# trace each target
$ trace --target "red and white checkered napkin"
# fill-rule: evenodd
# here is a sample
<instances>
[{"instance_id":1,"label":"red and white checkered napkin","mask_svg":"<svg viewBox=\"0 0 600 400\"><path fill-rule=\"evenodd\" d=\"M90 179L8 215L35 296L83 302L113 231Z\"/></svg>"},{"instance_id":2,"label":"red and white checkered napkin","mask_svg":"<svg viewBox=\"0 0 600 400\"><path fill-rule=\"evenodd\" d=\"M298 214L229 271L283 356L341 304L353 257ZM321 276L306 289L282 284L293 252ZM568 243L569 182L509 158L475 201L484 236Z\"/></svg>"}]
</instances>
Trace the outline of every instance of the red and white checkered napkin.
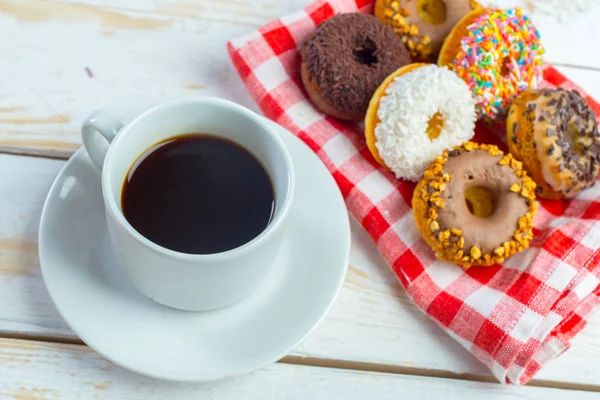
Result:
<instances>
[{"instance_id":1,"label":"red and white checkered napkin","mask_svg":"<svg viewBox=\"0 0 600 400\"><path fill-rule=\"evenodd\" d=\"M365 145L363 130L359 124L340 122L317 111L308 100L300 79L300 48L318 24L340 12L371 12L372 0L319 0L303 10L269 23L257 31L227 43L230 57L250 93L265 115L297 135L319 156L337 181L351 214L366 229L416 305L487 366L501 382L524 384L547 362L569 348L569 342L586 324L586 316L600 300L600 184L588 190L572 201L543 201L535 221L534 239L529 249L507 260L504 264L486 268L474 267L468 270L437 260L418 232L411 212L411 200L414 184L398 180L375 162ZM496 144L505 149L503 125L491 127L481 123L476 128L476 141ZM544 74L544 86L572 89L576 87L552 67L547 65ZM600 105L586 97L596 114L600 116Z\"/></svg>"}]
</instances>

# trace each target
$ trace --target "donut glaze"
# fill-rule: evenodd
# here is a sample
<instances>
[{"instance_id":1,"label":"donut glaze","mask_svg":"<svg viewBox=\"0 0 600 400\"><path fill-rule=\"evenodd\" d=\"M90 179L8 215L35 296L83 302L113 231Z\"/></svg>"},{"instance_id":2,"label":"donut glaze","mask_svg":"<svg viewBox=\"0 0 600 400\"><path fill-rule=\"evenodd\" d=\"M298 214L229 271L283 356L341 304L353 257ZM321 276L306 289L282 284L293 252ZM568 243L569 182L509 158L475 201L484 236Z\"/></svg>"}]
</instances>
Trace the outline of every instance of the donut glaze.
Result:
<instances>
[{"instance_id":1,"label":"donut glaze","mask_svg":"<svg viewBox=\"0 0 600 400\"><path fill-rule=\"evenodd\" d=\"M302 52L301 78L310 97L320 110L333 117L345 120L359 120L363 118L368 108L370 99L377 88L389 74L410 62L410 57L406 48L399 38L390 27L380 23L374 16L357 13L340 14L322 23L304 46Z\"/></svg>"},{"instance_id":2,"label":"donut glaze","mask_svg":"<svg viewBox=\"0 0 600 400\"><path fill-rule=\"evenodd\" d=\"M415 189L412 202L415 220L423 237L439 259L457 264L467 268L473 265L491 266L529 247L529 241L532 237L532 222L537 210L534 191L536 185L522 168L522 164L509 154L505 155L494 145L479 145L472 142L468 142L461 146L446 152L435 160ZM491 203L486 216L478 216L476 210L486 208L475 204L479 201ZM475 199L468 196L475 189ZM486 192L490 198L481 195ZM468 207L471 203L473 210Z\"/></svg>"},{"instance_id":3,"label":"donut glaze","mask_svg":"<svg viewBox=\"0 0 600 400\"><path fill-rule=\"evenodd\" d=\"M507 123L507 137L511 153L518 159L522 161L538 185L537 191L540 197L549 199L572 198L586 188L594 185L600 166L600 136L595 114L578 92L561 89L544 89L523 92L510 107Z\"/></svg>"}]
</instances>

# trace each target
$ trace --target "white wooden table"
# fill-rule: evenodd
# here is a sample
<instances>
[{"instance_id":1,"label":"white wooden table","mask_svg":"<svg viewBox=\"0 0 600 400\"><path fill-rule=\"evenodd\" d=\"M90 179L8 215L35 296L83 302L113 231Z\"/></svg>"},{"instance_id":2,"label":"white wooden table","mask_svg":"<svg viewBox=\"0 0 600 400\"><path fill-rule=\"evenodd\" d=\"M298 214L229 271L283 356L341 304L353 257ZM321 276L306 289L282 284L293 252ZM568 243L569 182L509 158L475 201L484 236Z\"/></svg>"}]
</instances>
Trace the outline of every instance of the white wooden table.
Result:
<instances>
[{"instance_id":1,"label":"white wooden table","mask_svg":"<svg viewBox=\"0 0 600 400\"><path fill-rule=\"evenodd\" d=\"M165 100L210 95L225 97L257 111L229 62L225 47L226 40L254 29L268 21L307 5L308 0L0 0L0 399L94 399L98 398L235 399L311 399L420 398L493 399L512 398L535 399L600 399L600 367L600 312L574 341L571 349L541 372L529 386L518 388L498 385L487 370L413 306L365 233L354 223L351 260L345 284L329 315L309 338L279 363L249 375L214 383L193 385L158 381L131 373L104 360L84 345L64 323L48 297L39 269L36 238L42 204L52 181L74 150L80 146L79 124L92 109L109 108L125 120L140 111ZM600 99L600 54L596 51L600 36L600 0L505 0L485 3L523 5L541 30L549 61L595 97Z\"/></svg>"}]
</instances>

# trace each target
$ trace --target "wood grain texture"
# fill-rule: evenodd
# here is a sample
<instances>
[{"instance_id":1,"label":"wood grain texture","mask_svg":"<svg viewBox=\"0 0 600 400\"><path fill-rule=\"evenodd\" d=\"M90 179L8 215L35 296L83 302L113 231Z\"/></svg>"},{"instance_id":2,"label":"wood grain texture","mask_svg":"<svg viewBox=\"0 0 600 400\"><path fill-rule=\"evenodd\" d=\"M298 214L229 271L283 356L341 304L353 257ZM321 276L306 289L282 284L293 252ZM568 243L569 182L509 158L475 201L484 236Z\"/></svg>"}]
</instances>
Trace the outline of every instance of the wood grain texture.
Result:
<instances>
[{"instance_id":1,"label":"wood grain texture","mask_svg":"<svg viewBox=\"0 0 600 400\"><path fill-rule=\"evenodd\" d=\"M211 95L231 99L253 110L257 110L229 62L224 46L227 40L309 4L310 0L68 0L0 0L0 37L11 40L0 40L0 67L4 78L0 80L0 152L27 153L47 157L67 157L80 145L79 125L87 114L97 108L108 108L125 121L150 106L169 100ZM328 317L309 338L292 353L294 357L348 365L372 366L376 369L428 371L441 375L465 374L490 376L487 370L414 307L362 229L354 222L351 264L344 286ZM54 308L43 285L38 263L36 237L42 204L50 184L64 163L60 160L0 155L0 313L0 335L77 340ZM503 6L521 5L529 11L541 32L549 61L588 69L560 66L560 70L600 100L600 55L588 46L600 38L600 3L593 0L490 0L481 2ZM572 348L538 375L539 379L600 386L600 312L589 326L574 340ZM18 381L16 364L7 364L11 374L5 375L5 364L0 361L0 395L10 380L12 398L51 398L52 392L39 392L35 382L44 381L52 391L56 374L42 368ZM61 382L74 388L72 393L61 387L54 398L88 398L104 396L75 378ZM134 392L143 386L142 394L171 393L159 384L137 377L138 386L122 383L127 389L113 396L143 398ZM260 382L277 387L277 376L288 385L296 385L296 368L282 374L277 366L264 372L269 376ZM88 376L100 376L110 365L84 350L85 359L97 360L82 368ZM387 376L373 375L378 384L369 386L370 378L364 378L365 387L387 386ZM396 393L406 393L399 388L408 382L389 383ZM320 392L298 392L308 398L317 398ZM314 372L306 373L307 382L318 381ZM353 397L356 386L348 384L347 395ZM68 347L66 359L80 353ZM362 383L361 376L352 374L348 379ZM345 371L336 383L344 388ZM444 397L445 385L436 394ZM231 398L241 398L241 394L232 392ZM517 397L516 392L497 392ZM542 398L537 393L526 398ZM191 397L191 391L180 395Z\"/></svg>"},{"instance_id":2,"label":"wood grain texture","mask_svg":"<svg viewBox=\"0 0 600 400\"><path fill-rule=\"evenodd\" d=\"M181 1L177 0L81 1L1 0L0 5L0 36L11 40L0 40L0 53L11 56L0 58L0 67L6 79L0 79L0 149L24 148L41 149L48 151L64 151L65 147L79 143L79 128L84 117L96 108L108 108L124 119L162 101L208 95L236 99L248 106L252 103L229 62L225 46L227 39L244 34L268 21L307 5L306 0L241 0Z\"/></svg>"},{"instance_id":3,"label":"wood grain texture","mask_svg":"<svg viewBox=\"0 0 600 400\"><path fill-rule=\"evenodd\" d=\"M352 245L349 270L343 287L329 314L312 335L292 352L293 357L322 360L322 364L335 362L358 363L369 369L428 370L434 375L453 376L468 374L490 377L489 372L473 357L418 310L407 297L368 236L356 223L352 223ZM0 154L0 204L6 205L0 216L0 305L0 335L16 337L35 337L77 341L76 337L65 324L50 300L42 280L37 253L36 241L40 215L45 195L58 171L64 166L64 161ZM538 379L596 386L600 380L600 313L597 318L576 339L571 349L539 374Z\"/></svg>"},{"instance_id":4,"label":"wood grain texture","mask_svg":"<svg viewBox=\"0 0 600 400\"><path fill-rule=\"evenodd\" d=\"M17 400L68 399L98 399L102 398L143 399L155 398L185 400L190 399L260 399L264 400L297 399L361 399L430 399L437 398L462 400L481 399L497 400L511 398L525 400L593 399L599 397L595 393L532 387L511 387L493 383L472 382L458 380L375 373L284 364L277 364L251 374L203 384L184 384L153 380L122 369L101 358L83 346L0 339L0 398Z\"/></svg>"}]
</instances>

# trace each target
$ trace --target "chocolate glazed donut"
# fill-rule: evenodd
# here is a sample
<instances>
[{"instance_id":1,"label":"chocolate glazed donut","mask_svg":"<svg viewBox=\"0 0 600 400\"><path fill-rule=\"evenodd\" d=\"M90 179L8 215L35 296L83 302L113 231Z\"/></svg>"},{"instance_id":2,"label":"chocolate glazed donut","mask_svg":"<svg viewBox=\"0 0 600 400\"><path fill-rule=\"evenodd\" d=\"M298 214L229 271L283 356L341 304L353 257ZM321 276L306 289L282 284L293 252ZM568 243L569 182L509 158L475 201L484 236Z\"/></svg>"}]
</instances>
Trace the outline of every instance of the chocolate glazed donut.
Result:
<instances>
[{"instance_id":1,"label":"chocolate glazed donut","mask_svg":"<svg viewBox=\"0 0 600 400\"><path fill-rule=\"evenodd\" d=\"M357 13L338 15L322 23L305 45L302 52L301 78L310 98L320 110L333 117L344 120L360 120L364 117L373 93L386 77L397 69L410 63L408 51L391 27L380 23L375 16Z\"/></svg>"}]
</instances>

